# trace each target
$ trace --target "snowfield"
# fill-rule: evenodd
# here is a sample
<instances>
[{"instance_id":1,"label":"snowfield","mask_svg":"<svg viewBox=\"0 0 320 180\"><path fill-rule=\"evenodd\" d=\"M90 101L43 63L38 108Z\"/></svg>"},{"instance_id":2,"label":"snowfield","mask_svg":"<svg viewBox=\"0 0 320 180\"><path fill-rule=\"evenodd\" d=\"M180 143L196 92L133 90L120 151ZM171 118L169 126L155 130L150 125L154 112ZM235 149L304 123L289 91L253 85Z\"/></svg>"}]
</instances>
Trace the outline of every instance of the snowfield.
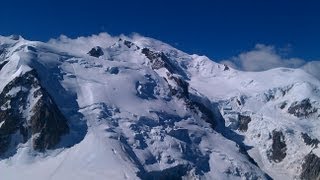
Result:
<instances>
[{"instance_id":1,"label":"snowfield","mask_svg":"<svg viewBox=\"0 0 320 180\"><path fill-rule=\"evenodd\" d=\"M114 37L102 32L102 34L72 39L63 36L45 43L25 40L21 37L0 37L0 110L0 179L10 180L23 179L37 180L50 179L56 180L81 179L216 179L315 179L320 177L320 151L318 147L320 136L320 82L317 76L317 70L310 65L300 69L279 68L261 72L243 72L215 62L204 56L192 55L187 54L159 41L137 35ZM16 126L10 127L12 112L20 114ZM27 79L23 81L19 77Z\"/></svg>"}]
</instances>

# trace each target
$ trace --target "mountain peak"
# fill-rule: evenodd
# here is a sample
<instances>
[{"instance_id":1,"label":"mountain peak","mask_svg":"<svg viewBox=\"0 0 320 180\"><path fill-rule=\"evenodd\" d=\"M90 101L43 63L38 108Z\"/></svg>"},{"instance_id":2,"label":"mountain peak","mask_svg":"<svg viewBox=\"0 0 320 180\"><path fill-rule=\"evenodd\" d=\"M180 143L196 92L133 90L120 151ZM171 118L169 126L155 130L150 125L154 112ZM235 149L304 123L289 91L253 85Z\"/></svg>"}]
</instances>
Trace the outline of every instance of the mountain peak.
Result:
<instances>
[{"instance_id":1,"label":"mountain peak","mask_svg":"<svg viewBox=\"0 0 320 180\"><path fill-rule=\"evenodd\" d=\"M236 70L226 65L217 63L204 56L190 55L160 41L138 35L114 37L104 33L97 35L72 39L62 36L58 39L53 39L48 42L35 42L25 40L21 37L0 37L0 173L7 179L68 179L72 178L83 179L112 177L116 179L268 179L286 179L318 177L320 172L311 164L319 164L320 155L317 143L320 138L319 130L320 106L320 81L301 69L279 68L261 72L245 72Z\"/></svg>"}]
</instances>

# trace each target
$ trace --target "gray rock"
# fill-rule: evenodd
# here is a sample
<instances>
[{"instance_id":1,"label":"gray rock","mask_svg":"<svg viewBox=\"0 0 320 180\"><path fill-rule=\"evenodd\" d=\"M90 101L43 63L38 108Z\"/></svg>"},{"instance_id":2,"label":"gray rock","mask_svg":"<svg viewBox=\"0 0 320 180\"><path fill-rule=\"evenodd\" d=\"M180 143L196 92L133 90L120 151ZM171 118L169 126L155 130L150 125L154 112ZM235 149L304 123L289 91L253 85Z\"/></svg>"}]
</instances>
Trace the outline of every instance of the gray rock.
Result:
<instances>
[{"instance_id":1,"label":"gray rock","mask_svg":"<svg viewBox=\"0 0 320 180\"><path fill-rule=\"evenodd\" d=\"M167 75L170 80L174 80L176 82L177 88L174 89L169 83L169 86L171 94L172 95L177 96L175 97L189 99L189 83L185 81L182 77L175 76L168 73Z\"/></svg>"},{"instance_id":2,"label":"gray rock","mask_svg":"<svg viewBox=\"0 0 320 180\"><path fill-rule=\"evenodd\" d=\"M3 53L4 55L5 49L4 48L0 47L0 57L1 57Z\"/></svg>"},{"instance_id":3,"label":"gray rock","mask_svg":"<svg viewBox=\"0 0 320 180\"><path fill-rule=\"evenodd\" d=\"M111 67L110 69L109 67L107 71L111 74L118 74L119 72L119 68L117 67Z\"/></svg>"},{"instance_id":4,"label":"gray rock","mask_svg":"<svg viewBox=\"0 0 320 180\"><path fill-rule=\"evenodd\" d=\"M267 155L269 159L277 163L282 161L286 156L286 151L287 149L285 141L285 137L281 131L273 130L272 135L272 146Z\"/></svg>"},{"instance_id":5,"label":"gray rock","mask_svg":"<svg viewBox=\"0 0 320 180\"><path fill-rule=\"evenodd\" d=\"M151 64L152 69L156 69L165 68L171 73L175 73L176 71L175 67L174 66L170 61L168 57L162 52L154 52L147 48L143 48L141 52L149 59L152 64L152 66Z\"/></svg>"},{"instance_id":6,"label":"gray rock","mask_svg":"<svg viewBox=\"0 0 320 180\"><path fill-rule=\"evenodd\" d=\"M47 98L41 98L37 103L33 109L34 114L31 118L31 126L29 127L33 135L34 134L39 133L38 137L33 139L33 145L34 149L42 151L46 149L52 149L55 145L59 143L61 136L69 132L69 128L66 120L58 108L52 101L51 99Z\"/></svg>"},{"instance_id":7,"label":"gray rock","mask_svg":"<svg viewBox=\"0 0 320 180\"><path fill-rule=\"evenodd\" d=\"M300 102L294 102L288 109L288 113L295 115L297 117L306 117L318 111L317 110L317 109L313 107L310 101L310 99L306 98L308 99L305 99Z\"/></svg>"},{"instance_id":8,"label":"gray rock","mask_svg":"<svg viewBox=\"0 0 320 180\"><path fill-rule=\"evenodd\" d=\"M287 102L283 102L282 104L281 102L280 109L284 109L287 105Z\"/></svg>"},{"instance_id":9,"label":"gray rock","mask_svg":"<svg viewBox=\"0 0 320 180\"><path fill-rule=\"evenodd\" d=\"M5 62L1 62L0 65L0 72L4 66L9 62L7 61L3 61Z\"/></svg>"},{"instance_id":10,"label":"gray rock","mask_svg":"<svg viewBox=\"0 0 320 180\"><path fill-rule=\"evenodd\" d=\"M224 71L227 71L231 69L227 66L229 65L224 64Z\"/></svg>"},{"instance_id":11,"label":"gray rock","mask_svg":"<svg viewBox=\"0 0 320 180\"><path fill-rule=\"evenodd\" d=\"M241 115L241 114L238 116L239 120L239 127L238 129L243 132L246 132L248 129L248 125L251 121L251 117L249 116Z\"/></svg>"},{"instance_id":12,"label":"gray rock","mask_svg":"<svg viewBox=\"0 0 320 180\"><path fill-rule=\"evenodd\" d=\"M306 144L311 146L317 148L320 141L317 139L313 139L306 133L301 133L301 138L302 136L303 140Z\"/></svg>"},{"instance_id":13,"label":"gray rock","mask_svg":"<svg viewBox=\"0 0 320 180\"><path fill-rule=\"evenodd\" d=\"M130 42L131 41L124 40L124 46L125 44L128 48L132 48L130 47L134 46L134 43Z\"/></svg>"},{"instance_id":14,"label":"gray rock","mask_svg":"<svg viewBox=\"0 0 320 180\"><path fill-rule=\"evenodd\" d=\"M97 46L93 48L87 53L91 56L96 57L97 57L97 58L103 55L104 55L102 48L98 46Z\"/></svg>"},{"instance_id":15,"label":"gray rock","mask_svg":"<svg viewBox=\"0 0 320 180\"><path fill-rule=\"evenodd\" d=\"M165 53L161 52L156 52L151 50L147 48L143 48L141 51L142 55L143 54L150 60L152 69L158 69L165 68L172 74L178 74L187 79L189 78L183 69L182 70L178 63L174 63Z\"/></svg>"},{"instance_id":16,"label":"gray rock","mask_svg":"<svg viewBox=\"0 0 320 180\"><path fill-rule=\"evenodd\" d=\"M189 100L186 100L186 104L189 109L196 114L199 115L200 118L204 120L210 124L213 129L215 126L216 125L213 111L205 105L203 103Z\"/></svg>"},{"instance_id":17,"label":"gray rock","mask_svg":"<svg viewBox=\"0 0 320 180\"><path fill-rule=\"evenodd\" d=\"M320 158L314 154L313 153L309 153L304 159L304 162L302 166L302 172L300 176L301 179L304 180L320 180Z\"/></svg>"},{"instance_id":18,"label":"gray rock","mask_svg":"<svg viewBox=\"0 0 320 180\"><path fill-rule=\"evenodd\" d=\"M62 135L68 133L69 128L66 120L56 105L51 97L44 88L42 88L35 72L34 70L16 78L7 85L5 87L0 95L0 106L4 107L0 111L0 121L4 123L0 128L0 156L10 149L15 149L19 143L24 143L32 137L33 137L33 148L36 150L42 151L46 149L52 149L58 144ZM28 121L23 114L23 110L27 109L30 104L28 97L32 97L37 102L32 108L32 115ZM15 143L11 143L12 139L12 135L17 133L20 134L23 138L19 140L15 140ZM15 93L11 93L14 88ZM36 91L32 92L34 88Z\"/></svg>"}]
</instances>

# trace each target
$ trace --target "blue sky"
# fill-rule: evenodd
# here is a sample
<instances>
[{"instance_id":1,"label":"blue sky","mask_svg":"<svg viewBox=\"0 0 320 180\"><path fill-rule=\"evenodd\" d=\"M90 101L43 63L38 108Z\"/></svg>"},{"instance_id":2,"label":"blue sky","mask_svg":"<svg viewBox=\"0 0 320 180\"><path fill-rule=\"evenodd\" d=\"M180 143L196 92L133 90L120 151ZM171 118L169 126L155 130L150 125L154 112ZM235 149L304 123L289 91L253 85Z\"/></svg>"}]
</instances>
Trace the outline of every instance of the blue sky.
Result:
<instances>
[{"instance_id":1,"label":"blue sky","mask_svg":"<svg viewBox=\"0 0 320 180\"><path fill-rule=\"evenodd\" d=\"M283 57L297 57L307 60L320 60L320 1L312 0L305 1L291 0L215 0L207 1L201 0L179 1L167 0L157 1L137 0L133 1L79 0L75 1L67 0L48 0L38 1L13 0L9 1L2 1L0 14L1 20L0 35L20 34L28 39L46 41L50 38L64 34L71 37L85 36L105 31L113 35L117 35L123 33L128 34L135 32L161 40L189 53L205 54L213 59L228 59L246 51L254 50L257 44L262 44L273 47Z\"/></svg>"}]
</instances>

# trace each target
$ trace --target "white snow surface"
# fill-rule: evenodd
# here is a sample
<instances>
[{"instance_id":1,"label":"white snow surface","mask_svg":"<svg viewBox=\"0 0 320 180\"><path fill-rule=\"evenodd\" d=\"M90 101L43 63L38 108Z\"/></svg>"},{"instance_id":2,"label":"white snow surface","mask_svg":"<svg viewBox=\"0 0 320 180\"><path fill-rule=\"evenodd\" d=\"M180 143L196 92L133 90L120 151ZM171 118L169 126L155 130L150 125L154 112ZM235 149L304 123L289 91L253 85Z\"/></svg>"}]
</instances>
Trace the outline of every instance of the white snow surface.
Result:
<instances>
[{"instance_id":1,"label":"white snow surface","mask_svg":"<svg viewBox=\"0 0 320 180\"><path fill-rule=\"evenodd\" d=\"M29 179L35 180L52 179L62 180L75 179L140 179L138 173L158 172L180 166L189 168L183 178L188 179L266 179L265 173L275 179L293 179L299 177L304 156L311 152L320 152L317 148L306 145L301 138L301 132L307 133L314 138L320 139L320 125L319 112L307 117L297 117L287 112L290 104L309 98L314 107L320 107L320 81L314 76L301 69L279 68L261 72L244 72L232 69L224 70L224 65L212 61L205 56L189 55L157 40L137 35L114 37L104 33L99 35L70 39L63 36L58 39L53 39L46 43L26 40L22 38L0 37L0 46L6 50L0 57L0 62L9 61L0 71L0 93L10 81L33 69L38 72L41 82L68 120L73 135L64 136L60 148L41 153L33 150L29 140L26 144L20 144L18 150L13 156L0 160L0 179L12 180ZM224 124L218 123L218 128L214 129L199 116L190 112L183 100L170 95L169 81L164 80L167 70L163 68L153 71L147 58L141 51L142 48L148 48L156 52L163 52L184 75L189 84L189 92L203 100L207 100L213 111L215 106L224 119ZM269 135L274 129L283 131L286 138L287 156L282 162L276 163L269 160L267 154L272 142ZM227 128L244 137L243 143L252 148L248 152L258 166L251 162L246 155L240 152L238 141L228 137L222 132ZM234 128L239 114L250 115L252 120L248 126L248 131L242 132ZM101 46L105 55L98 58L86 54L95 46ZM142 98L142 87L152 83L153 90L147 92L146 98ZM66 142L74 141L77 137L81 139L71 146L62 146ZM136 44L129 48L123 43L124 39ZM110 73L111 67L116 67L119 73ZM279 108L284 101L287 105L284 109Z\"/></svg>"}]
</instances>

